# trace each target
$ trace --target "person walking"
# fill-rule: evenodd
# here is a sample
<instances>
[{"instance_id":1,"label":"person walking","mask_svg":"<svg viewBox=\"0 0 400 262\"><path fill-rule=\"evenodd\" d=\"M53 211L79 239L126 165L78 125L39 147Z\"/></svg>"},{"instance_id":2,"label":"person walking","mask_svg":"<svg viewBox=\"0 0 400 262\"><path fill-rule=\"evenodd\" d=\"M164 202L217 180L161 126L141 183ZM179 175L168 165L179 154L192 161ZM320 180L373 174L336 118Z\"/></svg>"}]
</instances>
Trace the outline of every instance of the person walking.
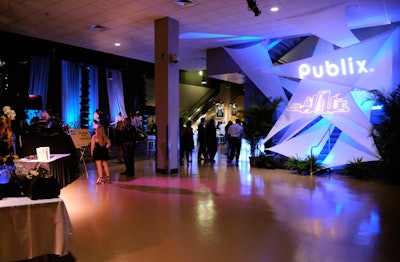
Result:
<instances>
[{"instance_id":1,"label":"person walking","mask_svg":"<svg viewBox=\"0 0 400 262\"><path fill-rule=\"evenodd\" d=\"M208 158L208 162L213 163L215 163L215 158L214 160L217 151L218 145L216 130L215 121L212 117L207 123L206 127L205 128L205 139L207 147Z\"/></svg>"},{"instance_id":2,"label":"person walking","mask_svg":"<svg viewBox=\"0 0 400 262\"><path fill-rule=\"evenodd\" d=\"M229 140L230 148L230 152L228 158L228 163L232 163L232 162L235 157L235 164L238 165L241 147L241 141L244 135L244 130L240 119L236 119L235 124L231 125L228 130L228 134L230 137L230 142Z\"/></svg>"},{"instance_id":3,"label":"person walking","mask_svg":"<svg viewBox=\"0 0 400 262\"><path fill-rule=\"evenodd\" d=\"M133 177L135 174L134 158L134 154L136 147L136 128L131 123L131 119L128 117L124 119L124 125L121 133L123 148L123 155L125 167L125 171L120 174L125 175L128 177Z\"/></svg>"},{"instance_id":4,"label":"person walking","mask_svg":"<svg viewBox=\"0 0 400 262\"><path fill-rule=\"evenodd\" d=\"M205 119L203 116L200 120L200 124L198 126L197 133L198 131L197 137L198 145L199 143L198 153L197 158L198 156L198 162L205 160L206 163L208 158L207 153L205 139Z\"/></svg>"},{"instance_id":5,"label":"person walking","mask_svg":"<svg viewBox=\"0 0 400 262\"><path fill-rule=\"evenodd\" d=\"M191 155L192 157L192 151L194 148L193 134L192 123L189 119L186 123L186 127L183 128L181 136L182 142L182 150L183 150L187 165L189 165L190 162L192 162Z\"/></svg>"},{"instance_id":6,"label":"person walking","mask_svg":"<svg viewBox=\"0 0 400 262\"><path fill-rule=\"evenodd\" d=\"M91 155L96 165L98 174L98 178L96 182L98 184L111 183L111 179L109 169L108 161L110 158L109 153L109 149L111 145L110 139L109 139L104 130L104 126L98 125L96 129L95 128L95 133L92 137L91 144ZM103 170L106 176L106 179L104 179Z\"/></svg>"}]
</instances>

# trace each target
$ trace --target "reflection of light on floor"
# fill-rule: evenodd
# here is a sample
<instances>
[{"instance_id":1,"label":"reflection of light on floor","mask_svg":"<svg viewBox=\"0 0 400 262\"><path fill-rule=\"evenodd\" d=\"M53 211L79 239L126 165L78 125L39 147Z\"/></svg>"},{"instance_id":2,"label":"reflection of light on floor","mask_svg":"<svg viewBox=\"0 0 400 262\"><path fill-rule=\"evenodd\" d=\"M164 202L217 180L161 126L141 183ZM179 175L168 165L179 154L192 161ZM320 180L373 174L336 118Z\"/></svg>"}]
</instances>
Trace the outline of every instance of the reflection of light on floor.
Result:
<instances>
[{"instance_id":1,"label":"reflection of light on floor","mask_svg":"<svg viewBox=\"0 0 400 262\"><path fill-rule=\"evenodd\" d=\"M242 139L242 143L240 155L239 160L242 161L249 161L250 153L250 145L247 141L246 139ZM257 155L261 153L265 151L264 145L260 144L258 147L257 152L254 153Z\"/></svg>"},{"instance_id":2,"label":"reflection of light on floor","mask_svg":"<svg viewBox=\"0 0 400 262\"><path fill-rule=\"evenodd\" d=\"M379 214L375 211L377 210L372 210L369 215L369 219L365 219L360 223L359 227L359 231L357 237L358 243L366 245L370 245L374 244L373 239L371 236L378 235L380 232L380 219Z\"/></svg>"},{"instance_id":3,"label":"reflection of light on floor","mask_svg":"<svg viewBox=\"0 0 400 262\"><path fill-rule=\"evenodd\" d=\"M242 139L242 143L241 150L240 154L239 161L249 161L250 151L250 146L248 142L244 139Z\"/></svg>"},{"instance_id":4,"label":"reflection of light on floor","mask_svg":"<svg viewBox=\"0 0 400 262\"><path fill-rule=\"evenodd\" d=\"M209 239L207 235L214 231L213 226L214 228L214 222L216 214L214 201L212 197L208 198L210 199L202 199L198 201L197 200L196 211L196 224L198 227L199 234L203 234L205 240Z\"/></svg>"},{"instance_id":5,"label":"reflection of light on floor","mask_svg":"<svg viewBox=\"0 0 400 262\"><path fill-rule=\"evenodd\" d=\"M249 173L242 173L244 174L240 174L240 179L241 185L240 192L241 190L241 195L250 195L254 194L261 195L265 195L265 184L264 180L260 177L258 176L254 176Z\"/></svg>"},{"instance_id":6,"label":"reflection of light on floor","mask_svg":"<svg viewBox=\"0 0 400 262\"><path fill-rule=\"evenodd\" d=\"M339 215L340 215L343 208L342 204L337 204L336 207L336 214Z\"/></svg>"}]
</instances>

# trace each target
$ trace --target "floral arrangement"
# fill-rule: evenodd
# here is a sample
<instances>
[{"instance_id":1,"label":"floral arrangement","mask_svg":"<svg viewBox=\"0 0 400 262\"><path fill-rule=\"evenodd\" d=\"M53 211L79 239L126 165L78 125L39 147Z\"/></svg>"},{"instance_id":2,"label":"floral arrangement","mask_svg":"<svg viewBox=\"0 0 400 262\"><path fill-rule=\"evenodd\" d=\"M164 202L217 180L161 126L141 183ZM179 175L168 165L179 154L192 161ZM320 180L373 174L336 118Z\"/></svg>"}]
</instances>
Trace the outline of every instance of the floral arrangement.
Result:
<instances>
[{"instance_id":1,"label":"floral arrangement","mask_svg":"<svg viewBox=\"0 0 400 262\"><path fill-rule=\"evenodd\" d=\"M8 164L11 165L15 162L13 161L19 159L18 155L16 155L12 153L9 154L5 156L1 156L0 158L0 162L1 160L4 164Z\"/></svg>"},{"instance_id":2,"label":"floral arrangement","mask_svg":"<svg viewBox=\"0 0 400 262\"><path fill-rule=\"evenodd\" d=\"M13 153L13 148L14 144L13 139L13 133L11 127L11 120L15 120L16 114L14 110L13 110L8 106L4 106L3 109L3 114L0 118L0 163L7 164L13 164L13 160L18 158L18 156Z\"/></svg>"},{"instance_id":3,"label":"floral arrangement","mask_svg":"<svg viewBox=\"0 0 400 262\"><path fill-rule=\"evenodd\" d=\"M4 106L3 109L4 116L5 115L9 118L7 119L14 120L15 120L16 114L14 110L13 110L8 106Z\"/></svg>"}]
</instances>

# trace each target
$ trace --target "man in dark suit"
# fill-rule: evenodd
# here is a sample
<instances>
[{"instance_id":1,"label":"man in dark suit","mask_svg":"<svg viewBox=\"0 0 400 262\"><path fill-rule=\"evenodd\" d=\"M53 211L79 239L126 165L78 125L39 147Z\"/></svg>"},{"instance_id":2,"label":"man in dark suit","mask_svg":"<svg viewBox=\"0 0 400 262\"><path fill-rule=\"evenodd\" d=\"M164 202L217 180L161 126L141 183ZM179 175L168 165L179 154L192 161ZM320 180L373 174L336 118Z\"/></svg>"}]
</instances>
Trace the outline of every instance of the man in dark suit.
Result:
<instances>
[{"instance_id":1,"label":"man in dark suit","mask_svg":"<svg viewBox=\"0 0 400 262\"><path fill-rule=\"evenodd\" d=\"M131 125L131 121L129 117L124 119L124 126L122 130L122 135L123 151L124 161L126 169L125 171L120 174L125 175L129 177L133 177L135 174L134 158L134 154L136 146L136 130L135 126Z\"/></svg>"},{"instance_id":2,"label":"man in dark suit","mask_svg":"<svg viewBox=\"0 0 400 262\"><path fill-rule=\"evenodd\" d=\"M198 162L202 161L200 160L205 160L206 163L207 161L207 153L205 139L205 117L201 118L200 123L198 127L198 142L199 146L198 153Z\"/></svg>"}]
</instances>

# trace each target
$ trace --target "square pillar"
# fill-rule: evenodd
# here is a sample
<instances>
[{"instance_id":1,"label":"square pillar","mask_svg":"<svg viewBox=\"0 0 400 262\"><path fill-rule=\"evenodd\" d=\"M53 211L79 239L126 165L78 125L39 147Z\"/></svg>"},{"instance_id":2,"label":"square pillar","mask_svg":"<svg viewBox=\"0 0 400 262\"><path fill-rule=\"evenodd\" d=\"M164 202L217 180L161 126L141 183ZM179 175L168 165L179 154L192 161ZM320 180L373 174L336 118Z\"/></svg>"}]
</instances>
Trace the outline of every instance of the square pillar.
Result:
<instances>
[{"instance_id":1,"label":"square pillar","mask_svg":"<svg viewBox=\"0 0 400 262\"><path fill-rule=\"evenodd\" d=\"M179 162L179 95L179 68L177 64L177 59L179 52L179 22L169 17L166 17L155 20L155 109L157 125L157 144L156 167L156 172L168 174L178 172Z\"/></svg>"}]
</instances>

